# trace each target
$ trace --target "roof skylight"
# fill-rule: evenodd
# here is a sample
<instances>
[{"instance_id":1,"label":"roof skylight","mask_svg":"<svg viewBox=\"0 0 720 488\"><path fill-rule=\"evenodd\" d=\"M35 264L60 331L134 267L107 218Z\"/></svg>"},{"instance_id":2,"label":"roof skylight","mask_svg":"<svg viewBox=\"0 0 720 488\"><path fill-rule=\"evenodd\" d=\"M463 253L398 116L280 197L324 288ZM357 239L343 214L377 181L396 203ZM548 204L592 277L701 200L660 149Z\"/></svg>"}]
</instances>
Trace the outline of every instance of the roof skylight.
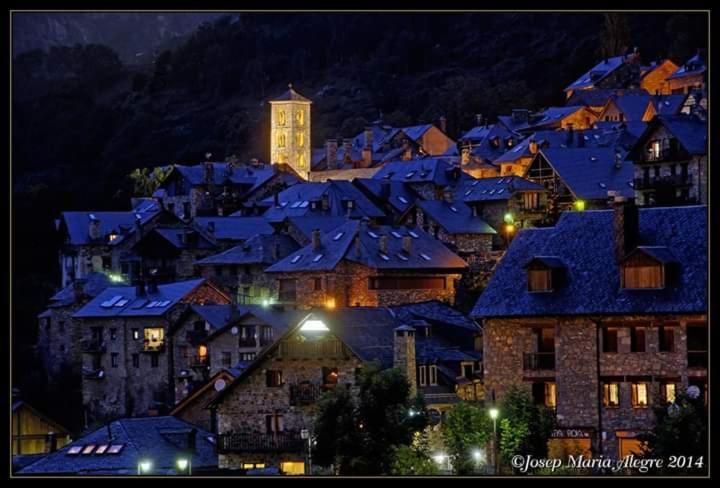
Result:
<instances>
[{"instance_id":1,"label":"roof skylight","mask_svg":"<svg viewBox=\"0 0 720 488\"><path fill-rule=\"evenodd\" d=\"M313 262L317 263L318 262L322 259L323 255L324 254L318 254L313 258Z\"/></svg>"},{"instance_id":2,"label":"roof skylight","mask_svg":"<svg viewBox=\"0 0 720 488\"><path fill-rule=\"evenodd\" d=\"M333 237L333 241L337 241L342 238L345 233L344 231L338 233Z\"/></svg>"},{"instance_id":3,"label":"roof skylight","mask_svg":"<svg viewBox=\"0 0 720 488\"><path fill-rule=\"evenodd\" d=\"M424 253L420 253L420 255L424 260L429 261L431 260L431 257L428 255Z\"/></svg>"},{"instance_id":4,"label":"roof skylight","mask_svg":"<svg viewBox=\"0 0 720 488\"><path fill-rule=\"evenodd\" d=\"M301 256L302 255L296 255L291 261L291 263L295 264L296 263L300 260Z\"/></svg>"}]
</instances>

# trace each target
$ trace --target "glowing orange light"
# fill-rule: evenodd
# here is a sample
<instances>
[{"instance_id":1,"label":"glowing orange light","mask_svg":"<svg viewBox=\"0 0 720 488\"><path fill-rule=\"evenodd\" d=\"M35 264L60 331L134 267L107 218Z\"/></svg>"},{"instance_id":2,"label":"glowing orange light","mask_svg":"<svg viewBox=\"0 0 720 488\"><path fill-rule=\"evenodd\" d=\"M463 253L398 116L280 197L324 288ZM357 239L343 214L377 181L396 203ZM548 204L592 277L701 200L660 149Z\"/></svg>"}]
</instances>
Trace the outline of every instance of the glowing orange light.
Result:
<instances>
[{"instance_id":1,"label":"glowing orange light","mask_svg":"<svg viewBox=\"0 0 720 488\"><path fill-rule=\"evenodd\" d=\"M336 306L336 302L334 298L329 298L331 299L327 299L325 304L326 308L330 309L334 309Z\"/></svg>"}]
</instances>

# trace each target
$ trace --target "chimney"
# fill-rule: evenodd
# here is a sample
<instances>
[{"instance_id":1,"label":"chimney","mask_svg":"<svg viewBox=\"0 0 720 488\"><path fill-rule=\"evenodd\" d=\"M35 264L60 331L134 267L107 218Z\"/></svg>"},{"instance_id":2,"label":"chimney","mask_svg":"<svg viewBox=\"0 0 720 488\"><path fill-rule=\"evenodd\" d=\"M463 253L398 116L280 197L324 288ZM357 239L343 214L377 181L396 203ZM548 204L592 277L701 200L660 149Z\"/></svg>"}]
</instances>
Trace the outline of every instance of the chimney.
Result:
<instances>
[{"instance_id":1,"label":"chimney","mask_svg":"<svg viewBox=\"0 0 720 488\"><path fill-rule=\"evenodd\" d=\"M362 167L366 168L371 166L372 164L372 148L367 146L362 149Z\"/></svg>"},{"instance_id":2,"label":"chimney","mask_svg":"<svg viewBox=\"0 0 720 488\"><path fill-rule=\"evenodd\" d=\"M190 453L194 453L196 449L196 437L197 431L194 427L188 434L188 441L187 439L188 450Z\"/></svg>"},{"instance_id":3,"label":"chimney","mask_svg":"<svg viewBox=\"0 0 720 488\"><path fill-rule=\"evenodd\" d=\"M483 117L482 114L477 114L475 115L476 119L476 126L482 126L483 121Z\"/></svg>"},{"instance_id":4,"label":"chimney","mask_svg":"<svg viewBox=\"0 0 720 488\"><path fill-rule=\"evenodd\" d=\"M382 201L387 201L390 199L391 191L391 182L388 180L383 179L380 183L380 192L379 196Z\"/></svg>"},{"instance_id":5,"label":"chimney","mask_svg":"<svg viewBox=\"0 0 720 488\"><path fill-rule=\"evenodd\" d=\"M448 187L446 187L443 192L444 196L444 200L449 204L453 204L453 192L452 188Z\"/></svg>"},{"instance_id":6,"label":"chimney","mask_svg":"<svg viewBox=\"0 0 720 488\"><path fill-rule=\"evenodd\" d=\"M403 151L402 155L402 159L404 160L408 160L412 159L412 153L409 140L406 138L407 139L403 139L402 144Z\"/></svg>"},{"instance_id":7,"label":"chimney","mask_svg":"<svg viewBox=\"0 0 720 488\"><path fill-rule=\"evenodd\" d=\"M204 181L205 185L209 188L214 185L214 165L210 162L205 162L204 165Z\"/></svg>"},{"instance_id":8,"label":"chimney","mask_svg":"<svg viewBox=\"0 0 720 488\"><path fill-rule=\"evenodd\" d=\"M146 295L146 291L145 284L144 280L141 279L137 281L136 288L136 297L145 297Z\"/></svg>"},{"instance_id":9,"label":"chimney","mask_svg":"<svg viewBox=\"0 0 720 488\"><path fill-rule=\"evenodd\" d=\"M387 254L388 252L388 236L386 235L382 235L378 237L379 248L379 252L383 254Z\"/></svg>"},{"instance_id":10,"label":"chimney","mask_svg":"<svg viewBox=\"0 0 720 488\"><path fill-rule=\"evenodd\" d=\"M446 133L447 131L447 120L445 116L444 115L439 118L439 120L440 128L443 133Z\"/></svg>"},{"instance_id":11,"label":"chimney","mask_svg":"<svg viewBox=\"0 0 720 488\"><path fill-rule=\"evenodd\" d=\"M274 205L276 208L280 206L279 199L279 191L275 191L277 192L274 192Z\"/></svg>"},{"instance_id":12,"label":"chimney","mask_svg":"<svg viewBox=\"0 0 720 488\"><path fill-rule=\"evenodd\" d=\"M529 110L525 109L513 109L512 112L512 118L513 122L518 123L527 122L529 118Z\"/></svg>"},{"instance_id":13,"label":"chimney","mask_svg":"<svg viewBox=\"0 0 720 488\"><path fill-rule=\"evenodd\" d=\"M142 237L142 219L140 215L136 213L135 218L135 229L137 233L138 238Z\"/></svg>"},{"instance_id":14,"label":"chimney","mask_svg":"<svg viewBox=\"0 0 720 488\"><path fill-rule=\"evenodd\" d=\"M321 203L323 212L324 211L328 211L330 208L329 195L326 193L324 193L321 198Z\"/></svg>"},{"instance_id":15,"label":"chimney","mask_svg":"<svg viewBox=\"0 0 720 488\"><path fill-rule=\"evenodd\" d=\"M615 196L613 203L613 236L615 257L618 262L637 246L638 242L638 209L632 202L628 202L626 198L621 196Z\"/></svg>"},{"instance_id":16,"label":"chimney","mask_svg":"<svg viewBox=\"0 0 720 488\"><path fill-rule=\"evenodd\" d=\"M352 147L352 139L344 139L343 141L344 155L344 159L346 160L351 159Z\"/></svg>"},{"instance_id":17,"label":"chimney","mask_svg":"<svg viewBox=\"0 0 720 488\"><path fill-rule=\"evenodd\" d=\"M410 387L410 398L416 397L417 391L416 359L415 342L415 329L407 325L402 325L394 329L393 367L400 370L406 374Z\"/></svg>"},{"instance_id":18,"label":"chimney","mask_svg":"<svg viewBox=\"0 0 720 488\"><path fill-rule=\"evenodd\" d=\"M326 160L328 170L337 169L337 150L338 146L337 139L328 139L326 142Z\"/></svg>"},{"instance_id":19,"label":"chimney","mask_svg":"<svg viewBox=\"0 0 720 488\"><path fill-rule=\"evenodd\" d=\"M574 133L573 124L571 123L566 124L567 136L566 140L567 146L571 146L573 142Z\"/></svg>"},{"instance_id":20,"label":"chimney","mask_svg":"<svg viewBox=\"0 0 720 488\"><path fill-rule=\"evenodd\" d=\"M364 130L364 147L368 148L372 148L374 143L373 136L373 127L371 126L366 126Z\"/></svg>"},{"instance_id":21,"label":"chimney","mask_svg":"<svg viewBox=\"0 0 720 488\"><path fill-rule=\"evenodd\" d=\"M583 148L585 147L585 143L584 132L583 130L579 130L577 133L577 147L579 148Z\"/></svg>"},{"instance_id":22,"label":"chimney","mask_svg":"<svg viewBox=\"0 0 720 488\"><path fill-rule=\"evenodd\" d=\"M312 243L313 251L319 251L321 247L321 234L319 229L314 229L312 232Z\"/></svg>"},{"instance_id":23,"label":"chimney","mask_svg":"<svg viewBox=\"0 0 720 488\"><path fill-rule=\"evenodd\" d=\"M361 255L361 241L360 236L361 235L357 234L354 239L354 244L356 256L358 259Z\"/></svg>"},{"instance_id":24,"label":"chimney","mask_svg":"<svg viewBox=\"0 0 720 488\"><path fill-rule=\"evenodd\" d=\"M101 222L94 214L90 214L89 219L90 219L88 232L91 240L96 240L100 239L100 226Z\"/></svg>"},{"instance_id":25,"label":"chimney","mask_svg":"<svg viewBox=\"0 0 720 488\"><path fill-rule=\"evenodd\" d=\"M113 440L113 438L111 426L112 422L108 422L107 426L106 427L107 433L108 443L111 443Z\"/></svg>"},{"instance_id":26,"label":"chimney","mask_svg":"<svg viewBox=\"0 0 720 488\"><path fill-rule=\"evenodd\" d=\"M412 245L412 239L413 239L410 235L406 235L402 237L402 249L406 254L410 254L411 253Z\"/></svg>"},{"instance_id":27,"label":"chimney","mask_svg":"<svg viewBox=\"0 0 720 488\"><path fill-rule=\"evenodd\" d=\"M538 151L538 146L537 141L533 138L532 137L529 141L529 145L528 146L529 150L533 155L537 153Z\"/></svg>"}]
</instances>

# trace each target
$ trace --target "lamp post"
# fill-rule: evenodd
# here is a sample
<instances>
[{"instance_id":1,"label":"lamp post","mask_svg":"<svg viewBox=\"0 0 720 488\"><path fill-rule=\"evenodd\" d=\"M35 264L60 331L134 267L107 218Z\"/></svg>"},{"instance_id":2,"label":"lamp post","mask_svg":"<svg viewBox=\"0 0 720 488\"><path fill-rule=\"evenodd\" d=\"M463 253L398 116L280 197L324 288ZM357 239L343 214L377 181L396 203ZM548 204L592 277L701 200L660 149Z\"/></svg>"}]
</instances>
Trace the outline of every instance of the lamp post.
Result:
<instances>
[{"instance_id":1,"label":"lamp post","mask_svg":"<svg viewBox=\"0 0 720 488\"><path fill-rule=\"evenodd\" d=\"M493 407L489 411L489 415L493 421L493 474L497 474L498 470L498 458L497 441L497 432L496 421L499 415L499 410Z\"/></svg>"},{"instance_id":2,"label":"lamp post","mask_svg":"<svg viewBox=\"0 0 720 488\"><path fill-rule=\"evenodd\" d=\"M505 221L504 229L505 233L506 245L509 246L512 235L515 231L515 226L514 217L512 213L509 212L504 215L504 223Z\"/></svg>"},{"instance_id":3,"label":"lamp post","mask_svg":"<svg viewBox=\"0 0 720 488\"><path fill-rule=\"evenodd\" d=\"M146 474L150 473L150 472L152 468L152 462L147 459L143 459L138 462L138 475Z\"/></svg>"},{"instance_id":4,"label":"lamp post","mask_svg":"<svg viewBox=\"0 0 720 488\"><path fill-rule=\"evenodd\" d=\"M181 458L177 459L176 464L176 465L178 469L178 473L186 473L189 477L191 474L191 458L189 457L187 458Z\"/></svg>"},{"instance_id":5,"label":"lamp post","mask_svg":"<svg viewBox=\"0 0 720 488\"><path fill-rule=\"evenodd\" d=\"M308 429L301 429L301 437L303 440L307 440L307 453L306 458L307 470L307 474L312 475L312 447L313 437L310 433Z\"/></svg>"}]
</instances>

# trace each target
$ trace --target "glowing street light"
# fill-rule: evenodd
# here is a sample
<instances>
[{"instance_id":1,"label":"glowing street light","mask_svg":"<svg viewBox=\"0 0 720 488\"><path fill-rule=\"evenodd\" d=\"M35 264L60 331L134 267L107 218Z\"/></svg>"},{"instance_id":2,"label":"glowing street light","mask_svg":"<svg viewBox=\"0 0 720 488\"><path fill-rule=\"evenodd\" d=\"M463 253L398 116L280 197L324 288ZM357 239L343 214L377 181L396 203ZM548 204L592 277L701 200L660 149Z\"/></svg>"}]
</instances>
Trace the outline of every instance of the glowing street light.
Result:
<instances>
[{"instance_id":1,"label":"glowing street light","mask_svg":"<svg viewBox=\"0 0 720 488\"><path fill-rule=\"evenodd\" d=\"M512 213L509 212L504 214L504 219L505 223L509 224L513 224L514 222L514 217Z\"/></svg>"},{"instance_id":2,"label":"glowing street light","mask_svg":"<svg viewBox=\"0 0 720 488\"><path fill-rule=\"evenodd\" d=\"M576 211L584 211L585 209L586 204L584 200L576 200L574 203L574 207Z\"/></svg>"},{"instance_id":3,"label":"glowing street light","mask_svg":"<svg viewBox=\"0 0 720 488\"><path fill-rule=\"evenodd\" d=\"M178 470L179 473L187 473L189 476L191 473L191 462L189 458L179 458L176 462L176 466Z\"/></svg>"},{"instance_id":4,"label":"glowing street light","mask_svg":"<svg viewBox=\"0 0 720 488\"><path fill-rule=\"evenodd\" d=\"M497 443L497 434L496 421L499 416L499 410L494 407L489 409L488 413L490 417L493 421L493 466L494 470L493 474L497 474L498 470L498 466Z\"/></svg>"},{"instance_id":5,"label":"glowing street light","mask_svg":"<svg viewBox=\"0 0 720 488\"><path fill-rule=\"evenodd\" d=\"M152 462L148 459L143 459L138 462L138 475L147 474L152 470Z\"/></svg>"}]
</instances>

